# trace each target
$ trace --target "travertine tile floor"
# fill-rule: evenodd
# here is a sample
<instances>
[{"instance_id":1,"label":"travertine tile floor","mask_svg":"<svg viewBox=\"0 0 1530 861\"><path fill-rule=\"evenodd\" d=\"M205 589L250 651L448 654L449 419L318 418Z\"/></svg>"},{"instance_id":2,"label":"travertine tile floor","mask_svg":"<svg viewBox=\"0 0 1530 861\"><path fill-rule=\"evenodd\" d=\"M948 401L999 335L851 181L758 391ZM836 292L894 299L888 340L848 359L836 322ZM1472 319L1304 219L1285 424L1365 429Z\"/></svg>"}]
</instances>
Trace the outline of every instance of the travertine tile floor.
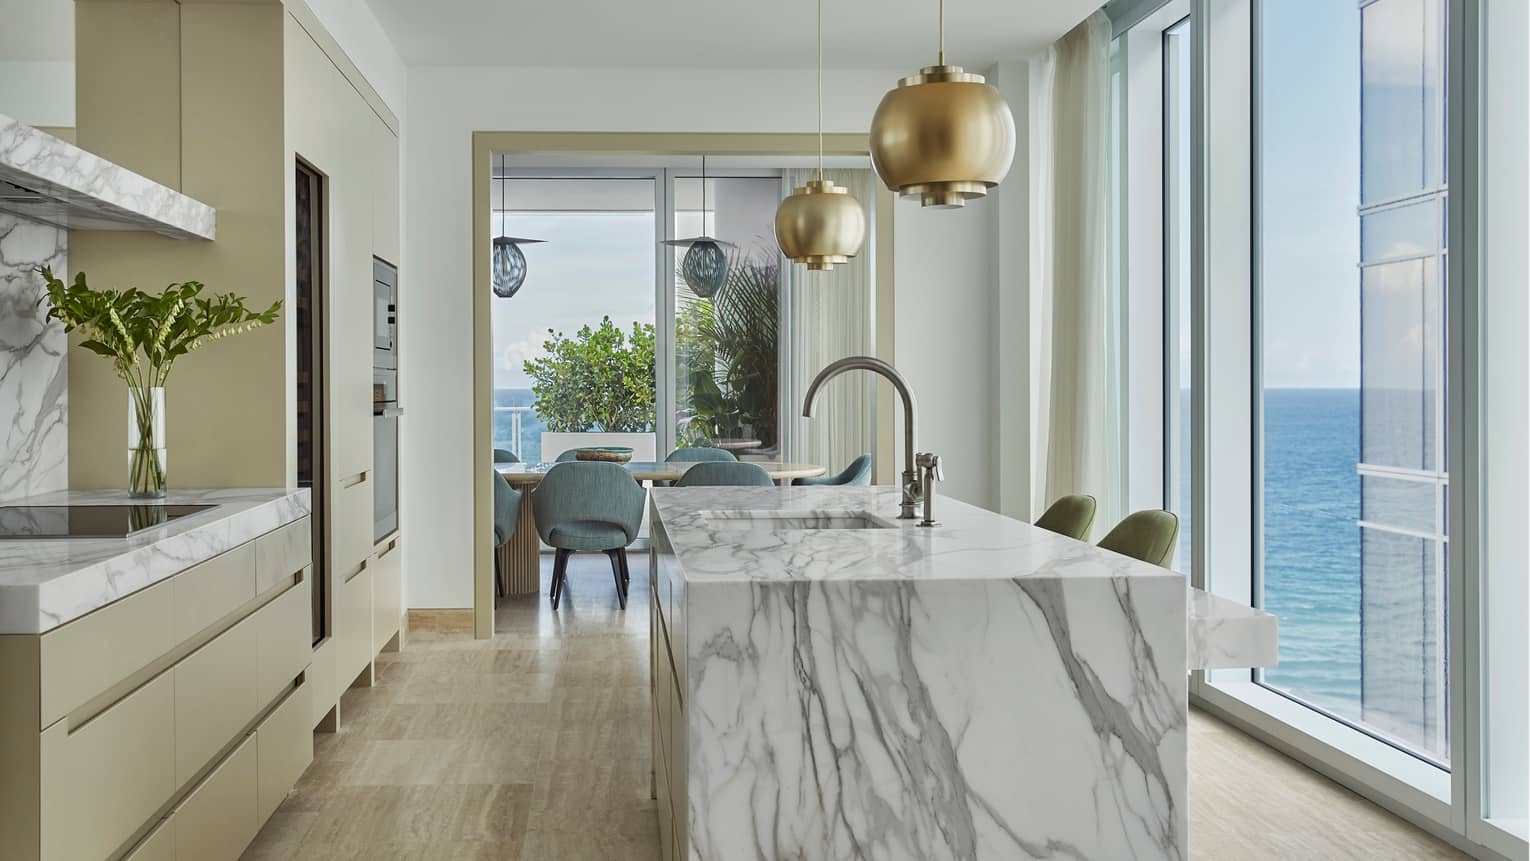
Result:
<instances>
[{"instance_id":1,"label":"travertine tile floor","mask_svg":"<svg viewBox=\"0 0 1530 861\"><path fill-rule=\"evenodd\" d=\"M656 859L658 848L654 807L650 797L646 554L633 553L630 609L620 612L605 556L574 556L566 601L556 615L545 598L550 563L544 562L542 595L501 601L494 640L476 641L466 634L412 633L404 652L380 656L375 688L350 690L343 699L341 731L315 735L315 762L245 854L245 859L430 859L529 859ZM1464 858L1400 820L1204 715L1194 713L1191 724L1191 844L1195 859Z\"/></svg>"}]
</instances>

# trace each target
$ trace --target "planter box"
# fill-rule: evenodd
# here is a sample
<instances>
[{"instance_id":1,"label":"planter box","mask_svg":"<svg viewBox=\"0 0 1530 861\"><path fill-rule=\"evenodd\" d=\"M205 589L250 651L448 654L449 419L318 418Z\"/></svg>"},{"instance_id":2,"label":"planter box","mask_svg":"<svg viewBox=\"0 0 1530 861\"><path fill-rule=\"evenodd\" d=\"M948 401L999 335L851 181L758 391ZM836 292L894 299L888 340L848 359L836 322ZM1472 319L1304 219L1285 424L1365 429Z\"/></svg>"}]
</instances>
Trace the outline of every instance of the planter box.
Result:
<instances>
[{"instance_id":1,"label":"planter box","mask_svg":"<svg viewBox=\"0 0 1530 861\"><path fill-rule=\"evenodd\" d=\"M543 462L554 462L559 454L572 449L596 446L624 446L633 448L633 461L658 461L655 433L580 433L544 432L541 436L541 452Z\"/></svg>"}]
</instances>

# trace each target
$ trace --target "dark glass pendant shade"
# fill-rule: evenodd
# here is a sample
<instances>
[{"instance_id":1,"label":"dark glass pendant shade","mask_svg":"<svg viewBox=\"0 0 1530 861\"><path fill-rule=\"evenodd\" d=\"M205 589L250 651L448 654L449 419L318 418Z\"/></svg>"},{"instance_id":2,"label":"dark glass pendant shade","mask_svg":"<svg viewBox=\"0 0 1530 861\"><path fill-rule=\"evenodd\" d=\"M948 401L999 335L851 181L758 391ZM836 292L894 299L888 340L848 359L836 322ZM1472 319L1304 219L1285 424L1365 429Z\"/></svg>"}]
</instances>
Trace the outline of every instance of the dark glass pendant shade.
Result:
<instances>
[{"instance_id":1,"label":"dark glass pendant shade","mask_svg":"<svg viewBox=\"0 0 1530 861\"><path fill-rule=\"evenodd\" d=\"M726 280L728 272L728 259L726 253L718 242L710 239L702 239L692 243L682 259L681 272L687 285L696 296L703 298L711 298L722 286Z\"/></svg>"},{"instance_id":2,"label":"dark glass pendant shade","mask_svg":"<svg viewBox=\"0 0 1530 861\"><path fill-rule=\"evenodd\" d=\"M527 272L527 263L519 245L524 244L535 243L543 241L516 237L500 236L493 239L493 252L491 265L492 289L495 295L504 298L512 298L523 285Z\"/></svg>"}]
</instances>

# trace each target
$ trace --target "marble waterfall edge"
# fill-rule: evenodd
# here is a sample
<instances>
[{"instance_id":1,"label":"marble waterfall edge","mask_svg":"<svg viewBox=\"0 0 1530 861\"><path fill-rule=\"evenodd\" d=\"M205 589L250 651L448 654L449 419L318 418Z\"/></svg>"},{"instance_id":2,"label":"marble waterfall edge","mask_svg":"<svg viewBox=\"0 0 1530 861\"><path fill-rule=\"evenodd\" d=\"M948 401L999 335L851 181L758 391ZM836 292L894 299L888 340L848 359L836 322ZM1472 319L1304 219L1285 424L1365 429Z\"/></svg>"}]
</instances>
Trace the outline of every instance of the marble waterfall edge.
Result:
<instances>
[{"instance_id":1,"label":"marble waterfall edge","mask_svg":"<svg viewBox=\"0 0 1530 861\"><path fill-rule=\"evenodd\" d=\"M657 570L672 584L673 640L686 701L687 831L692 858L1092 858L1183 859L1187 856L1187 589L1183 577L943 497L941 530L920 530L905 521L888 530L729 530L706 510L893 511L895 488L787 489L655 490Z\"/></svg>"},{"instance_id":2,"label":"marble waterfall edge","mask_svg":"<svg viewBox=\"0 0 1530 861\"><path fill-rule=\"evenodd\" d=\"M37 267L46 265L61 273L67 269L67 233L62 229L0 212L0 404L7 405L7 414L0 432L0 501L61 489L67 486L67 338L60 323L47 320L47 306L38 304L44 289Z\"/></svg>"}]
</instances>

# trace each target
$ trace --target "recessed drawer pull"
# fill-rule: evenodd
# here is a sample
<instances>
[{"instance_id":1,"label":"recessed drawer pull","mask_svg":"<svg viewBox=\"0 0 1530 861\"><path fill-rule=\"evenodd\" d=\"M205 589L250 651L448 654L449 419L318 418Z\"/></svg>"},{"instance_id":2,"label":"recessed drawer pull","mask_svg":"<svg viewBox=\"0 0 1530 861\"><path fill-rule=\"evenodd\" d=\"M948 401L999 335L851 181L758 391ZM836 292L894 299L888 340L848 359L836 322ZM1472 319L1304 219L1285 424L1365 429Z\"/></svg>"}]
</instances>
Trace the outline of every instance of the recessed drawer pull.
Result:
<instances>
[{"instance_id":1,"label":"recessed drawer pull","mask_svg":"<svg viewBox=\"0 0 1530 861\"><path fill-rule=\"evenodd\" d=\"M369 474L369 470L364 470L356 474L347 478L343 479L341 483L342 489L347 489L358 485L366 481Z\"/></svg>"},{"instance_id":2,"label":"recessed drawer pull","mask_svg":"<svg viewBox=\"0 0 1530 861\"><path fill-rule=\"evenodd\" d=\"M396 537L389 541L383 550L377 554L376 559L380 561L398 548L400 539Z\"/></svg>"},{"instance_id":3,"label":"recessed drawer pull","mask_svg":"<svg viewBox=\"0 0 1530 861\"><path fill-rule=\"evenodd\" d=\"M343 582L348 583L363 572L368 567L368 560L363 559L357 567L343 578Z\"/></svg>"}]
</instances>

